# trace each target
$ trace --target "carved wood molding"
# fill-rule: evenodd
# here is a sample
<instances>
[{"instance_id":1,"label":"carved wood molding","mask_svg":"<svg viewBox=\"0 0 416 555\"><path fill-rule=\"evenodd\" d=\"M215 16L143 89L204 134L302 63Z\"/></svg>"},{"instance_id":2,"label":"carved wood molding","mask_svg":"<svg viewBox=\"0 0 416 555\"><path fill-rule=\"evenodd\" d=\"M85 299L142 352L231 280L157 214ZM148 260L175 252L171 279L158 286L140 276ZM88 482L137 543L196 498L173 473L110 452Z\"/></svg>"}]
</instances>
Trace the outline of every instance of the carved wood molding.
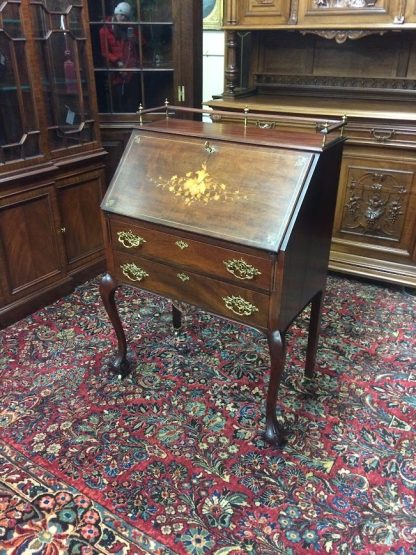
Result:
<instances>
[{"instance_id":1,"label":"carved wood molding","mask_svg":"<svg viewBox=\"0 0 416 555\"><path fill-rule=\"evenodd\" d=\"M297 24L298 20L299 4L299 0L292 0L290 7L290 11L289 22L291 24Z\"/></svg>"},{"instance_id":2,"label":"carved wood molding","mask_svg":"<svg viewBox=\"0 0 416 555\"><path fill-rule=\"evenodd\" d=\"M331 40L335 40L339 44L345 43L347 39L354 40L360 39L366 36L374 34L378 34L383 35L387 31L383 30L320 30L303 30L299 31L304 35L309 34L315 34L323 38Z\"/></svg>"},{"instance_id":3,"label":"carved wood molding","mask_svg":"<svg viewBox=\"0 0 416 555\"><path fill-rule=\"evenodd\" d=\"M401 91L414 91L416 88L416 79L411 79L352 77L309 75L296 76L292 75L266 74L257 73L255 76L256 85L310 87L326 87L348 89L355 89L378 90L384 91L388 90Z\"/></svg>"}]
</instances>

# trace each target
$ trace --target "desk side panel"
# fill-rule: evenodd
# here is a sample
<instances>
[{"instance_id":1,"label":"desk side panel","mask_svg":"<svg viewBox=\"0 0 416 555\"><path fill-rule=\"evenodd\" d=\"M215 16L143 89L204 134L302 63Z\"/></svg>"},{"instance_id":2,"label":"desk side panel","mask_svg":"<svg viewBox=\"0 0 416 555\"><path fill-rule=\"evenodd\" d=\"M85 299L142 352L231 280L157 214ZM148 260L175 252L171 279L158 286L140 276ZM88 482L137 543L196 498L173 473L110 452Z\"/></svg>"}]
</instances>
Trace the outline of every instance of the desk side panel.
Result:
<instances>
[{"instance_id":1,"label":"desk side panel","mask_svg":"<svg viewBox=\"0 0 416 555\"><path fill-rule=\"evenodd\" d=\"M308 188L295 220L293 227L288 235L278 258L278 268L277 275L281 280L281 301L278 319L278 329L286 329L301 311L318 292L325 289L331 239L334 216L343 143L339 143L333 147L323 152L320 156L314 172L310 179Z\"/></svg>"}]
</instances>

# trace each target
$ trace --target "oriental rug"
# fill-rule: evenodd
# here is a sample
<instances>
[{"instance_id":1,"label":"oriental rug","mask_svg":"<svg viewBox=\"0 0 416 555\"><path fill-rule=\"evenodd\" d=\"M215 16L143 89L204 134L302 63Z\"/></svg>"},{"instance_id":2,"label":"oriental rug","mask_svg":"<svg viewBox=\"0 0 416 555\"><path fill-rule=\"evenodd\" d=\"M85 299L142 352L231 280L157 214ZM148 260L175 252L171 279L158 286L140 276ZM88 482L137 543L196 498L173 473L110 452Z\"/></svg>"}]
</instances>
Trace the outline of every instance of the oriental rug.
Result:
<instances>
[{"instance_id":1,"label":"oriental rug","mask_svg":"<svg viewBox=\"0 0 416 555\"><path fill-rule=\"evenodd\" d=\"M1 421L0 482L0 555L190 554L195 555L297 555L317 553L411 555L416 553L416 471L415 296L405 289L330 275L324 303L316 376L313 387L302 380L309 311L299 315L288 333L287 368L275 411L289 431L287 446L280 451L265 444L261 437L269 360L266 339L257 331L236 325L191 308L186 312L184 329L178 334L172 333L170 306L167 300L123 286L118 292L117 300L135 362L132 374L122 382L107 369L117 341L100 302L96 279L76 289L74 293L0 332Z\"/></svg>"}]
</instances>

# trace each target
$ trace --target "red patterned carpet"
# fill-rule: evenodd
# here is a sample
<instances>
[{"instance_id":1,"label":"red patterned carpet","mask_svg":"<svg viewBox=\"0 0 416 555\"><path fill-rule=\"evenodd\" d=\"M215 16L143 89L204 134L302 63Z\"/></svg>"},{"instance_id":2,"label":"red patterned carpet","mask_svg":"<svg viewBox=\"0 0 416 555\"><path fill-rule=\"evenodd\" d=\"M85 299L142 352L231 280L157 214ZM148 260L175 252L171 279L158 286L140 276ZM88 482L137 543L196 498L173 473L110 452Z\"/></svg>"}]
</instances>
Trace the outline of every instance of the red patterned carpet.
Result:
<instances>
[{"instance_id":1,"label":"red patterned carpet","mask_svg":"<svg viewBox=\"0 0 416 555\"><path fill-rule=\"evenodd\" d=\"M416 553L416 477L415 296L399 288L372 284L330 275L325 303L314 393L304 385L302 368L306 344L307 314L300 316L291 328L288 344L287 370L276 409L290 433L284 451L272 450L259 436L264 416L264 396L268 373L268 349L263 335L192 309L186 316L186 330L179 335L172 334L169 303L125 287L117 295L128 338L137 362L133 375L121 382L105 368L116 341L97 294L97 281L86 284L69 296L0 332L1 421L0 482L0 555L89 554L296 555L316 553L410 555Z\"/></svg>"}]
</instances>

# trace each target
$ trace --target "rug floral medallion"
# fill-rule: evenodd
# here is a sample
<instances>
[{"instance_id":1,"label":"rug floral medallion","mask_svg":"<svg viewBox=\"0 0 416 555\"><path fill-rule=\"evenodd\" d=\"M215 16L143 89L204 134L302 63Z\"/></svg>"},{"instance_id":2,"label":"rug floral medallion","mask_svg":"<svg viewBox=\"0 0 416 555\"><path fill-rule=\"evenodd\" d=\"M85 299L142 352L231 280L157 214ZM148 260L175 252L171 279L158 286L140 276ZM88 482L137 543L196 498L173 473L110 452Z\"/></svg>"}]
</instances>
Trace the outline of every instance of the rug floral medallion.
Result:
<instances>
[{"instance_id":1,"label":"rug floral medallion","mask_svg":"<svg viewBox=\"0 0 416 555\"><path fill-rule=\"evenodd\" d=\"M125 286L117 290L117 300L134 362L133 373L123 381L109 371L109 363L117 342L98 295L98 280L90 281L68 296L0 332L1 427L0 456L0 555L94 555L98 554L215 555L295 555L327 553L346 555L416 555L416 371L416 297L407 290L330 275L325 298L315 380L306 383L303 376L309 310L300 315L289 330L286 371L276 407L277 415L288 431L288 442L282 451L269 447L261 437L269 367L267 340L258 331L231 323L190 307L186 312L184 328L177 334L172 332L170 302Z\"/></svg>"}]
</instances>

